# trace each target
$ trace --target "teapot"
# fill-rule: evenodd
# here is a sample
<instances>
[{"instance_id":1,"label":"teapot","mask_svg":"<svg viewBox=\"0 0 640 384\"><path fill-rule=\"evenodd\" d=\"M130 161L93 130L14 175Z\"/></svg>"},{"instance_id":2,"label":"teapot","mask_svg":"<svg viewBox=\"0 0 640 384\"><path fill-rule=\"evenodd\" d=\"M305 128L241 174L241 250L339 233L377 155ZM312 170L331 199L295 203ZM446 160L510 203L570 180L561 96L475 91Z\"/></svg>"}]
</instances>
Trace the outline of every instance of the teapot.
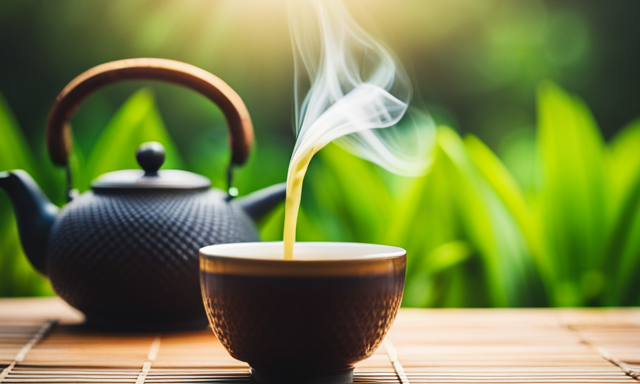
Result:
<instances>
[{"instance_id":1,"label":"teapot","mask_svg":"<svg viewBox=\"0 0 640 384\"><path fill-rule=\"evenodd\" d=\"M21 170L0 173L0 187L8 194L16 214L20 239L25 253L33 266L48 277L56 294L86 315L85 325L93 329L136 331L156 331L204 328L207 324L199 283L199 248L212 244L257 241L258 235L254 222L285 199L285 184L279 184L240 198L234 198L229 193L211 187L210 180L197 174L178 170L159 170L165 158L164 148L158 143L144 143L135 154L142 170L121 170L102 175L91 184L91 190L79 195L71 189L71 173L68 159L72 148L70 119L79 103L90 94L103 86L126 79L148 79L172 82L198 91L220 107L227 121L231 154L228 176L230 184L233 167L243 164L247 159L253 138L253 127L246 107L236 92L218 77L204 70L185 63L163 59L141 58L116 61L100 65L85 72L69 83L58 96L49 114L46 131L48 153L55 164L66 168L68 203L61 209L52 204L29 175Z\"/></svg>"}]
</instances>

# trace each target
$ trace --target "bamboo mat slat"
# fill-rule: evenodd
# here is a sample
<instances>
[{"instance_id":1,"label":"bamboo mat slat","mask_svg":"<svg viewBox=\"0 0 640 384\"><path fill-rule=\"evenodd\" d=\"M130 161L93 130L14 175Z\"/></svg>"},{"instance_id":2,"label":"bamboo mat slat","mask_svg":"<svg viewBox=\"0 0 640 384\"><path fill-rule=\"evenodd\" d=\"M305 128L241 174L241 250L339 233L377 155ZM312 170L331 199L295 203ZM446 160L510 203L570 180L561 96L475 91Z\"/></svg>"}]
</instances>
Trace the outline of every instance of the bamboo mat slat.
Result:
<instances>
[{"instance_id":1,"label":"bamboo mat slat","mask_svg":"<svg viewBox=\"0 0 640 384\"><path fill-rule=\"evenodd\" d=\"M402 309L384 344L372 357L356 365L354 383L392 383L396 384L449 383L636 383L640 366L640 309L579 310L521 309L498 310L494 309L418 310ZM78 326L82 316L57 299L35 299L9 300L1 299L0 307L0 383L240 383L252 383L248 365L231 358L209 330L190 332L155 334L118 334L89 332ZM59 321L49 330L42 326L52 319Z\"/></svg>"}]
</instances>

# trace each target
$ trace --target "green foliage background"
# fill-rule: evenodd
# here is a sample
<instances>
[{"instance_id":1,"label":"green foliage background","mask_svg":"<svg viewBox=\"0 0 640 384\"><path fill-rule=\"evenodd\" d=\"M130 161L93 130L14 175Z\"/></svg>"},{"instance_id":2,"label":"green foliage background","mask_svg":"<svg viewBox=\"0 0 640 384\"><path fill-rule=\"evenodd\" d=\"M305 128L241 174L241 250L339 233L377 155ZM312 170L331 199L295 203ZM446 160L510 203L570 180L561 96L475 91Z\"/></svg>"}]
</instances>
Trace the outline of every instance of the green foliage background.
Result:
<instances>
[{"instance_id":1,"label":"green foliage background","mask_svg":"<svg viewBox=\"0 0 640 384\"><path fill-rule=\"evenodd\" d=\"M344 0L358 22L395 51L415 82L414 103L430 112L439 127L430 157L433 165L425 176L413 179L398 177L329 145L312 162L304 188L298 238L302 240L359 241L398 245L408 249L409 259L405 306L571 306L640 305L640 159L639 78L636 66L640 56L635 20L640 2L622 1L613 6L596 0L524 0L520 1L408 0L400 6L386 0ZM253 118L257 140L248 164L237 171L234 183L242 195L284 180L295 137L291 130L293 74L285 1L223 0L55 0L5 0L0 3L0 171L19 168L29 171L56 205L64 205L64 172L51 164L45 149L43 124L55 95L75 76L96 64L129 57L163 57L190 62L219 76L240 93ZM144 82L130 82L107 88L86 99L73 121L75 146L73 156L74 186L84 192L96 176L115 169L137 168L133 154L140 142L157 139L167 147L167 168L185 169L209 177L215 187L224 188L228 151L224 117L207 99L175 86ZM9 200L0 191L0 297L53 294L45 279L35 273L22 253ZM282 207L259 224L263 240L282 239ZM550 79L583 97L594 111L593 116L585 102L544 79Z\"/></svg>"},{"instance_id":2,"label":"green foliage background","mask_svg":"<svg viewBox=\"0 0 640 384\"><path fill-rule=\"evenodd\" d=\"M538 124L535 139L528 143L514 142L516 146L528 145L536 149L528 153L535 171L516 176L483 142L473 135L462 136L447 126L439 126L433 149L424 155L434 159L426 176L410 179L392 175L331 145L322 150L314 160L307 176L298 229L298 240L374 242L400 246L409 251L405 306L584 306L640 304L640 287L634 272L640 270L640 157L637 151L640 123L631 123L606 145L589 110L580 99L567 93L551 83L545 82L538 87ZM76 188L87 191L90 180L105 172L136 166L133 154L139 143L152 140L163 142L167 150L168 161L164 168L185 168L185 162L169 135L149 89L141 89L130 96L108 123L86 162L76 150L75 157ZM32 271L21 252L7 199L3 196L0 229L2 295L50 294L46 281ZM5 102L0 105L1 169L25 168L41 183L59 186L60 182L42 175ZM287 153L258 151L240 174L238 184L248 191L258 187L262 180L253 176L267 171L260 164L280 156L280 166L286 166ZM283 224L282 206L261 223L262 240L281 240ZM202 156L190 160L205 163L210 159ZM536 180L517 182L528 177Z\"/></svg>"}]
</instances>

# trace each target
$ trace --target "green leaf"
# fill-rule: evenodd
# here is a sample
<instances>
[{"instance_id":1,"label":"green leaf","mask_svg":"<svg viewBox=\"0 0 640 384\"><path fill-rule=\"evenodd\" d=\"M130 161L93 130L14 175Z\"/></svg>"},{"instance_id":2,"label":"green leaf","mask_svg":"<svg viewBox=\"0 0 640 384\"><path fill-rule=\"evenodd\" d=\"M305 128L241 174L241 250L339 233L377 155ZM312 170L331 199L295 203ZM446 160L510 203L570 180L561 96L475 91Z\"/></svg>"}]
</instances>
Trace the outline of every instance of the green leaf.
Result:
<instances>
[{"instance_id":1,"label":"green leaf","mask_svg":"<svg viewBox=\"0 0 640 384\"><path fill-rule=\"evenodd\" d=\"M124 169L139 169L135 156L136 148L145 141L158 141L164 145L166 152L166 160L162 168L175 169L184 169L184 163L173 141L169 135L158 110L152 92L147 89L141 89L132 95L115 114L99 138L88 159L86 168L82 173L80 184L80 190L88 189L90 182L97 177L107 172Z\"/></svg>"},{"instance_id":2,"label":"green leaf","mask_svg":"<svg viewBox=\"0 0 640 384\"><path fill-rule=\"evenodd\" d=\"M453 241L442 244L430 252L421 262L422 266L420 269L423 274L429 276L434 276L464 262L470 258L474 251L471 245L464 241Z\"/></svg>"},{"instance_id":3,"label":"green leaf","mask_svg":"<svg viewBox=\"0 0 640 384\"><path fill-rule=\"evenodd\" d=\"M639 173L633 186L633 193L628 201L625 205L627 209L622 217L617 228L618 232L614 234L611 251L616 253L617 268L614 268L615 274L611 279L611 284L614 288L613 295L606 304L611 305L640 305L640 279L637 272L640 271L640 173Z\"/></svg>"},{"instance_id":4,"label":"green leaf","mask_svg":"<svg viewBox=\"0 0 640 384\"><path fill-rule=\"evenodd\" d=\"M16 225L10 225L7 233L2 245L0 257L0 285L0 296L9 297L15 297L53 295L53 291L47 279L35 271L22 251Z\"/></svg>"},{"instance_id":5,"label":"green leaf","mask_svg":"<svg viewBox=\"0 0 640 384\"><path fill-rule=\"evenodd\" d=\"M309 204L308 211L323 217L328 226L341 227L349 234L344 240L381 243L387 230L392 208L394 203L376 165L352 155L336 145L330 144L321 150L317 155L319 162L315 167L310 168L308 174L310 178L306 191L313 200L313 204Z\"/></svg>"},{"instance_id":6,"label":"green leaf","mask_svg":"<svg viewBox=\"0 0 640 384\"><path fill-rule=\"evenodd\" d=\"M419 264L417 271L406 283L405 296L403 300L403 305L421 307L433 305L442 295L437 292L435 285L438 280L443 280L437 276L458 267L472 256L474 251L472 247L466 242L462 241L451 241L440 245L425 255L412 255L416 258L420 257Z\"/></svg>"},{"instance_id":7,"label":"green leaf","mask_svg":"<svg viewBox=\"0 0 640 384\"><path fill-rule=\"evenodd\" d=\"M47 281L34 270L27 260L21 249L12 207L6 194L0 191L0 296L27 296L45 294L51 294L51 289ZM0 171L5 170L21 169L26 170L33 178L38 179L37 167L29 146L24 138L18 125L5 100L0 93Z\"/></svg>"},{"instance_id":8,"label":"green leaf","mask_svg":"<svg viewBox=\"0 0 640 384\"><path fill-rule=\"evenodd\" d=\"M597 296L599 292L582 292L582 281L602 266L604 246L610 216L608 178L606 172L607 160L604 150L604 143L599 130L587 107L577 98L569 95L551 83L543 83L538 89L538 120L539 160L542 172L542 179L539 216L548 255L558 276L558 284L564 288L556 290L555 305L585 305Z\"/></svg>"},{"instance_id":9,"label":"green leaf","mask_svg":"<svg viewBox=\"0 0 640 384\"><path fill-rule=\"evenodd\" d=\"M0 170L22 169L28 172L32 177L37 178L37 169L36 164L29 147L15 119L2 95L0 93L0 138Z\"/></svg>"},{"instance_id":10,"label":"green leaf","mask_svg":"<svg viewBox=\"0 0 640 384\"><path fill-rule=\"evenodd\" d=\"M454 131L440 126L437 135L437 144L433 163L429 173L408 185L406 194L399 198L390 227L390 243L404 247L408 254L406 297L402 305L419 306L431 305L440 306L465 305L507 305L507 289L504 284L499 251L489 213L481 197L488 190L481 185L481 181L460 139ZM473 258L465 262L453 263L447 269L432 265L428 255L438 254L439 247L448 243L457 244L461 242L470 246L469 258L473 252ZM432 268L445 271L434 276Z\"/></svg>"},{"instance_id":11,"label":"green leaf","mask_svg":"<svg viewBox=\"0 0 640 384\"><path fill-rule=\"evenodd\" d=\"M607 305L638 305L638 292L640 292L640 285L638 281L637 272L640 268L640 155L638 151L640 140L640 120L636 120L623 129L612 141L610 145L611 161L610 171L614 180L615 196L614 201L618 203L615 208L614 220L608 241L607 254L611 261L607 263L610 283L608 285Z\"/></svg>"},{"instance_id":12,"label":"green leaf","mask_svg":"<svg viewBox=\"0 0 640 384\"><path fill-rule=\"evenodd\" d=\"M283 241L284 215L284 203L271 212L259 223L260 235L260 241Z\"/></svg>"},{"instance_id":13,"label":"green leaf","mask_svg":"<svg viewBox=\"0 0 640 384\"><path fill-rule=\"evenodd\" d=\"M612 139L609 146L610 156L610 171L612 178L616 199L625 198L625 193L629 193L631 189L631 185L636 179L638 172L640 172L640 154L638 150L640 147L640 119L637 119L626 126Z\"/></svg>"},{"instance_id":14,"label":"green leaf","mask_svg":"<svg viewBox=\"0 0 640 384\"><path fill-rule=\"evenodd\" d=\"M468 135L465 139L465 145L472 159L485 180L508 210L517 224L537 265L549 289L554 281L554 272L550 262L546 257L541 242L539 228L535 224L531 210L527 204L520 188L507 169L486 145L473 135Z\"/></svg>"},{"instance_id":15,"label":"green leaf","mask_svg":"<svg viewBox=\"0 0 640 384\"><path fill-rule=\"evenodd\" d=\"M252 149L252 152L247 164L235 170L233 185L238 188L241 195L278 183L286 181L287 171L292 148L285 145L278 138L270 137L265 137L258 140ZM225 174L229 160L229 150L224 153L225 157L217 160L215 167L220 167ZM214 168L213 160L206 164L202 164L199 169L204 169L205 167ZM211 174L212 180L220 177L221 173L218 170L216 175ZM210 147L208 151L213 151Z\"/></svg>"},{"instance_id":16,"label":"green leaf","mask_svg":"<svg viewBox=\"0 0 640 384\"><path fill-rule=\"evenodd\" d=\"M482 268L486 285L489 292L491 303L496 306L507 306L507 288L502 266L503 261L500 254L494 227L492 221L491 207L487 203L489 189L483 184L479 173L471 160L461 139L454 131L444 127L439 129L438 145L447 160L447 164L453 185L452 192L460 213L464 232L470 242L479 251L479 255L482 259Z\"/></svg>"},{"instance_id":17,"label":"green leaf","mask_svg":"<svg viewBox=\"0 0 640 384\"><path fill-rule=\"evenodd\" d=\"M451 190L462 226L461 238L470 243L476 251L478 257L465 264L462 273L469 282L468 289L473 305L482 304L481 298L472 296L483 287L483 281L489 300L485 305L501 306L512 305L539 305L544 298L530 292L528 288L540 289L540 283L531 261L531 254L513 216L489 182L485 178L458 135L450 129L440 128L439 144L444 156L448 170L447 175L452 185ZM500 178L491 181L504 188L515 188L515 183L506 184L507 171L501 170ZM458 274L454 280L458 290L464 282ZM479 156L487 162L491 160L485 150ZM513 198L513 195L508 195L504 198ZM484 273L479 275L478 268ZM478 267L473 269L474 262ZM482 276L482 280L477 279Z\"/></svg>"},{"instance_id":18,"label":"green leaf","mask_svg":"<svg viewBox=\"0 0 640 384\"><path fill-rule=\"evenodd\" d=\"M407 252L407 281L412 280L414 275L420 274L421 261L424 256L441 244L456 240L461 236L460 222L452 195L451 181L443 159L442 151L436 150L434 158L434 163L427 174L419 178L411 179L406 187L406 191L397 198L389 224L385 243L403 247ZM423 298L413 300L412 293L408 293L407 303L423 302ZM423 294L418 291L414 291L418 296Z\"/></svg>"},{"instance_id":19,"label":"green leaf","mask_svg":"<svg viewBox=\"0 0 640 384\"><path fill-rule=\"evenodd\" d=\"M503 139L496 154L501 162L518 185L527 203L531 204L534 202L539 190L536 164L537 152L535 133L533 129L523 129L516 129Z\"/></svg>"}]
</instances>

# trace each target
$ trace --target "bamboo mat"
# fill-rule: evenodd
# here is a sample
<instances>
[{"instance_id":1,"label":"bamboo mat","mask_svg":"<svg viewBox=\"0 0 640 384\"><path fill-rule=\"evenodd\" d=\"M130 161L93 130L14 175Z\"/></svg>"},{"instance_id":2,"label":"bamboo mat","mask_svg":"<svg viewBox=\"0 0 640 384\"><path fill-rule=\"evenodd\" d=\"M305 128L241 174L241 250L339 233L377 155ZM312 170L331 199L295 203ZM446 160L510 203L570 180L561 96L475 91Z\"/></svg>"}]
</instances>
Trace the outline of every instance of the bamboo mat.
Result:
<instances>
[{"instance_id":1,"label":"bamboo mat","mask_svg":"<svg viewBox=\"0 0 640 384\"><path fill-rule=\"evenodd\" d=\"M434 310L402 309L383 346L372 357L357 365L354 383L361 383L636 383L640 367L640 309L574 310L528 309L468 309ZM209 331L139 335L91 333L78 327L82 316L57 299L1 299L0 305L0 383L252 383L247 365L231 358Z\"/></svg>"}]
</instances>

